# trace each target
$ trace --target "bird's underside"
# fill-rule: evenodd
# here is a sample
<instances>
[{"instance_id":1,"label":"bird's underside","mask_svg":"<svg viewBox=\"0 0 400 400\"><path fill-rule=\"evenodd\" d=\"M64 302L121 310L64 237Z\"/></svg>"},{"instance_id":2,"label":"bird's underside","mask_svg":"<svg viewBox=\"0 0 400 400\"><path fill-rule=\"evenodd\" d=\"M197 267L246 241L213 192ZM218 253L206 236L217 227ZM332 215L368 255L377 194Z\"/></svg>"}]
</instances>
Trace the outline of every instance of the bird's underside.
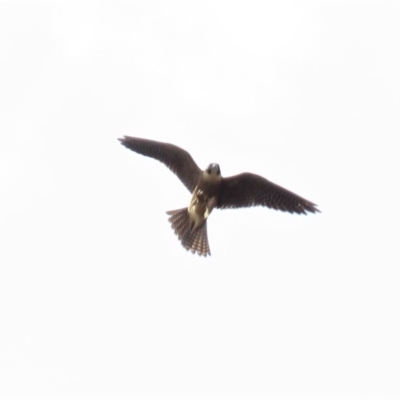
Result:
<instances>
[{"instance_id":1,"label":"bird's underside","mask_svg":"<svg viewBox=\"0 0 400 400\"><path fill-rule=\"evenodd\" d=\"M222 179L218 164L210 164L206 170L201 170L188 152L174 145L145 139L126 136L120 140L123 145L129 149L145 156L151 157L165 164L170 170L174 172L191 193L192 197L189 207L169 212L171 225L182 244L186 249L203 256L211 255L207 237L207 219L213 208L237 208L257 206L264 206L285 212L303 214L319 212L315 204L277 185L258 175L250 173L244 173Z\"/></svg>"}]
</instances>

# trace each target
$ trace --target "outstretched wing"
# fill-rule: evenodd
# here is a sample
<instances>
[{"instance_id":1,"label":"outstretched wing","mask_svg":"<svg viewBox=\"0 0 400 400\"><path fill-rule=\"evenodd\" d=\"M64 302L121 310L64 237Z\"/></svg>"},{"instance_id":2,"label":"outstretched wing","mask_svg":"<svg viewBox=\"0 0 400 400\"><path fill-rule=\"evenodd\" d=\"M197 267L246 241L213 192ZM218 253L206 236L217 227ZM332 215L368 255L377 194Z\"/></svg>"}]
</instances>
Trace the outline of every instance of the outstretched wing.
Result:
<instances>
[{"instance_id":1,"label":"outstretched wing","mask_svg":"<svg viewBox=\"0 0 400 400\"><path fill-rule=\"evenodd\" d=\"M194 191L196 185L201 171L191 156L188 152L174 145L146 139L124 136L124 138L120 139L122 145L133 151L145 156L151 157L165 164L171 171L175 173L178 177L191 193Z\"/></svg>"},{"instance_id":2,"label":"outstretched wing","mask_svg":"<svg viewBox=\"0 0 400 400\"><path fill-rule=\"evenodd\" d=\"M291 213L303 214L319 212L315 204L275 184L260 176L249 173L243 173L238 175L222 179L217 208L235 208L257 206L263 206Z\"/></svg>"}]
</instances>

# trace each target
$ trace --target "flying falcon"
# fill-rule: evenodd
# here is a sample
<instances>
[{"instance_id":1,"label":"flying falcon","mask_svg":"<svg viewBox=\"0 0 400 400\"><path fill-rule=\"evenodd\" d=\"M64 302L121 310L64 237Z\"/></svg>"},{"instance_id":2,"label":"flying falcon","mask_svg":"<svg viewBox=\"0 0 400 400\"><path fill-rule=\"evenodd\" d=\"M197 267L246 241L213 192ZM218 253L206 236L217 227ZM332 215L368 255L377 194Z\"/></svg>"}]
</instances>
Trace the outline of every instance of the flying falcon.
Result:
<instances>
[{"instance_id":1,"label":"flying falcon","mask_svg":"<svg viewBox=\"0 0 400 400\"><path fill-rule=\"evenodd\" d=\"M175 145L161 142L128 136L124 136L119 142L127 148L145 156L151 157L165 164L170 170L176 174L192 195L189 207L167 212L170 216L169 220L175 233L181 242L184 248L202 256L211 255L207 235L207 219L214 208L236 208L256 206L263 206L291 213L303 214L319 212L315 204L277 185L258 175L250 173L244 173L226 178L222 177L219 165L215 163L210 164L203 172L197 165L189 153Z\"/></svg>"}]
</instances>

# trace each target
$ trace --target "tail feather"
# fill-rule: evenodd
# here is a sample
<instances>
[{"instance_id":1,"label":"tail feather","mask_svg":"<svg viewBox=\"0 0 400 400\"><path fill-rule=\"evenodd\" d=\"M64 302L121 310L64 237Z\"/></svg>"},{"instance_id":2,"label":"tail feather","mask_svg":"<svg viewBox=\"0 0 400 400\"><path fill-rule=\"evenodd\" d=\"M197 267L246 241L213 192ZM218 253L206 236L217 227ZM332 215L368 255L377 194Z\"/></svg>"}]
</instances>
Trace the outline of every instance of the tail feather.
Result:
<instances>
[{"instance_id":1,"label":"tail feather","mask_svg":"<svg viewBox=\"0 0 400 400\"><path fill-rule=\"evenodd\" d=\"M186 239L186 243L184 245L189 251L189 249L193 252L197 251L200 254L210 254L210 251L207 238L207 229L206 223L196 231L189 233Z\"/></svg>"},{"instance_id":2,"label":"tail feather","mask_svg":"<svg viewBox=\"0 0 400 400\"><path fill-rule=\"evenodd\" d=\"M187 208L180 209L166 212L170 216L169 220L171 223L172 228L186 250L189 250L203 256L211 255L208 242L206 221L201 227L194 227L191 221Z\"/></svg>"}]
</instances>

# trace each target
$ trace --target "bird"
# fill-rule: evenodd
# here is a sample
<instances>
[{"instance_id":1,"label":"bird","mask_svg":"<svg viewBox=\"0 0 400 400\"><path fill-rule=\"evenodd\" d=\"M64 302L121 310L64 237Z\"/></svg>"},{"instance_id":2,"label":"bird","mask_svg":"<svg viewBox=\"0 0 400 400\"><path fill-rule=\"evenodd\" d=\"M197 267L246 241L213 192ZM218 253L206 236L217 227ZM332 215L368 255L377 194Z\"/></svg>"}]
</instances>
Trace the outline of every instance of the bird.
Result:
<instances>
[{"instance_id":1,"label":"bird","mask_svg":"<svg viewBox=\"0 0 400 400\"><path fill-rule=\"evenodd\" d=\"M221 176L220 166L216 163L212 163L204 170L200 169L189 152L173 144L135 137L125 136L118 139L123 146L141 155L153 158L164 164L177 176L192 195L189 206L167 212L172 228L185 249L204 257L211 256L207 233L207 220L214 208L221 209L239 208L257 206L263 206L290 213L303 214L320 212L317 205L278 185L258 175L247 172L225 178Z\"/></svg>"}]
</instances>

